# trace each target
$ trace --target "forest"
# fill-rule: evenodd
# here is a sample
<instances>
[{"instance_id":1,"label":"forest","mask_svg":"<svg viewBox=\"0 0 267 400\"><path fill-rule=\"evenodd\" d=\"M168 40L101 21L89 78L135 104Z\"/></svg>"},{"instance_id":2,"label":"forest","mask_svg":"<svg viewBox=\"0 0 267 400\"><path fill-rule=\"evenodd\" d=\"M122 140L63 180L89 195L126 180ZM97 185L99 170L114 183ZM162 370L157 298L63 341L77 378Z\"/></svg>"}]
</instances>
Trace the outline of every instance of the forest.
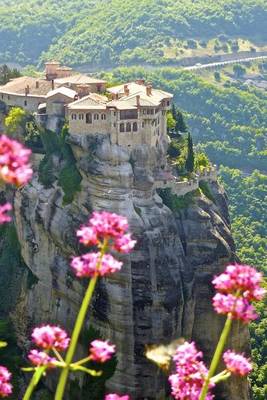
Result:
<instances>
[{"instance_id":1,"label":"forest","mask_svg":"<svg viewBox=\"0 0 267 400\"><path fill-rule=\"evenodd\" d=\"M161 64L168 62L168 53L170 48L175 57L180 57L189 48L206 48L208 39L219 37L219 42L214 46L229 46L229 51L237 51L236 38L243 37L257 43L267 43L267 5L265 0L219 0L215 2L211 0L183 0L179 1L173 0L127 0L123 2L119 0L103 1L80 0L72 1L62 0L59 8L57 0L21 0L18 5L17 0L0 0L0 62L15 62L23 65L40 63L56 56L59 60L71 65L103 65L108 66L146 63Z\"/></svg>"}]
</instances>

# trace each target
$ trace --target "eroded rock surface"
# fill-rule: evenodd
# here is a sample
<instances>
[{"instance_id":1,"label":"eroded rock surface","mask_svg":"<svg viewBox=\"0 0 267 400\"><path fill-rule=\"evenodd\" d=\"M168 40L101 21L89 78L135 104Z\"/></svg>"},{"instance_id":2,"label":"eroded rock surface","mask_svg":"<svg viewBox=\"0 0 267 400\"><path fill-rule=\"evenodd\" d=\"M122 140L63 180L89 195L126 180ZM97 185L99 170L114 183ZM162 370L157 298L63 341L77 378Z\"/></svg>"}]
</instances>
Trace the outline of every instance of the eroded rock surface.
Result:
<instances>
[{"instance_id":1,"label":"eroded rock surface","mask_svg":"<svg viewBox=\"0 0 267 400\"><path fill-rule=\"evenodd\" d=\"M130 255L121 257L124 262L122 271L99 282L90 316L102 334L116 344L118 361L116 373L108 384L111 391L131 394L133 399L146 398L158 399L165 397L165 379L144 356L144 345L149 344L167 342L179 337L193 338L209 359L223 323L223 318L216 316L211 307L212 288L210 282L213 275L222 271L227 263L234 259L234 245L230 230L225 195L217 183L212 183L211 188L215 202L210 201L202 194L198 194L186 208L171 210L163 204L162 200L153 189L155 171L166 161L164 148L153 150L145 145L132 151L109 143L108 137L101 136L95 139L72 137L71 143L82 178L82 189L71 204L64 206L62 189L55 183L47 190L39 183L37 175L27 187L17 191L15 199L16 225L25 263L38 280L31 288L26 287L22 279L19 299L13 311L13 317L20 342L24 342L32 325L41 322L56 322L70 329L73 324L84 290L83 282L74 278L69 266L69 259L79 251L75 235L76 228L85 221L92 209L112 211L127 216L130 222L131 230L138 241L135 251ZM238 380L221 389L217 398L231 400L248 399L247 382ZM244 350L248 344L247 331L235 325L232 341Z\"/></svg>"}]
</instances>

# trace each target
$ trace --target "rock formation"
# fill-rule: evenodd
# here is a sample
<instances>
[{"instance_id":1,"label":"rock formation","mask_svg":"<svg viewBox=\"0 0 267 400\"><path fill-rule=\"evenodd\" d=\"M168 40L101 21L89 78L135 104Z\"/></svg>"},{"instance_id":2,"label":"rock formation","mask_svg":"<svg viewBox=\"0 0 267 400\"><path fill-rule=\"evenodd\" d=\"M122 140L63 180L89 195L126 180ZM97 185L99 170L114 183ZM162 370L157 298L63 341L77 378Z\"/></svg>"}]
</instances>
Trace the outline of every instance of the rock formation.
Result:
<instances>
[{"instance_id":1,"label":"rock formation","mask_svg":"<svg viewBox=\"0 0 267 400\"><path fill-rule=\"evenodd\" d=\"M165 378L144 356L145 344L166 343L178 337L193 338L209 360L225 319L214 314L211 305L212 287L210 282L213 275L222 271L227 263L234 259L234 245L230 230L227 202L223 189L215 181L210 186L213 202L198 191L193 194L187 206L171 210L164 203L153 187L154 179L158 167L165 163L165 148L152 149L144 145L131 150L110 144L108 137L70 137L70 141L82 178L82 187L71 204L63 205L63 190L55 183L46 190L39 181L37 174L29 185L17 191L15 197L15 221L24 261L36 279L30 288L26 283L26 273L21 277L19 295L13 308L12 316L20 343L24 343L32 326L42 322L56 322L71 330L84 290L84 284L73 276L69 266L69 258L80 251L75 235L76 228L86 220L92 209L112 211L127 216L130 222L131 230L138 241L135 251L130 255L121 257L124 263L123 270L99 282L88 321L92 320L103 336L116 344L118 362L116 373L108 383L109 389L115 392L130 394L133 399L149 398L154 399L165 398ZM233 381L220 389L216 398L231 400L249 399L246 381ZM247 330L235 325L231 342L244 350L248 343Z\"/></svg>"}]
</instances>

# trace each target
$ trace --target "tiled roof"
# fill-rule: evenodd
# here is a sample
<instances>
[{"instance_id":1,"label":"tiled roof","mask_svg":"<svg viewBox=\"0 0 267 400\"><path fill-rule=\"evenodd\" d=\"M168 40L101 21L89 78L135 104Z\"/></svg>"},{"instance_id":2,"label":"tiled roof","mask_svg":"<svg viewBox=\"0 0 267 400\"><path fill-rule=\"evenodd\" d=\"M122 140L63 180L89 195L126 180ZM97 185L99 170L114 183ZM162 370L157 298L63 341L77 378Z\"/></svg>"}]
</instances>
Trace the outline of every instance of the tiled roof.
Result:
<instances>
[{"instance_id":1,"label":"tiled roof","mask_svg":"<svg viewBox=\"0 0 267 400\"><path fill-rule=\"evenodd\" d=\"M77 92L69 88L64 87L60 87L48 92L48 93L46 97L48 98L53 96L57 94L61 94L67 97L74 99L74 98L77 94Z\"/></svg>"},{"instance_id":2,"label":"tiled roof","mask_svg":"<svg viewBox=\"0 0 267 400\"><path fill-rule=\"evenodd\" d=\"M0 86L0 92L2 92L12 94L12 93L17 94L25 94L25 89L28 85L29 89L29 96L32 95L43 96L47 95L48 92L51 91L52 86L51 82L44 79L40 79L36 78L28 77L23 76L18 78L13 79L3 86Z\"/></svg>"},{"instance_id":3,"label":"tiled roof","mask_svg":"<svg viewBox=\"0 0 267 400\"><path fill-rule=\"evenodd\" d=\"M119 95L124 96L124 89L126 85L129 91L129 96L134 95L142 94L146 96L147 92L147 87L145 84L141 84L134 82L130 82L128 83L112 87L107 89L108 92ZM147 97L151 99L152 101L159 102L167 98L171 98L174 96L173 95L167 92L151 87L151 94Z\"/></svg>"},{"instance_id":4,"label":"tiled roof","mask_svg":"<svg viewBox=\"0 0 267 400\"><path fill-rule=\"evenodd\" d=\"M69 104L68 108L71 110L78 110L95 109L99 109L101 110L106 109L106 103L108 102L108 98L105 96L99 94L93 93L89 94L89 95Z\"/></svg>"},{"instance_id":5,"label":"tiled roof","mask_svg":"<svg viewBox=\"0 0 267 400\"><path fill-rule=\"evenodd\" d=\"M106 81L99 79L90 77L84 74L76 74L68 77L55 79L55 83L56 83L60 85L69 84L90 84L105 83Z\"/></svg>"}]
</instances>

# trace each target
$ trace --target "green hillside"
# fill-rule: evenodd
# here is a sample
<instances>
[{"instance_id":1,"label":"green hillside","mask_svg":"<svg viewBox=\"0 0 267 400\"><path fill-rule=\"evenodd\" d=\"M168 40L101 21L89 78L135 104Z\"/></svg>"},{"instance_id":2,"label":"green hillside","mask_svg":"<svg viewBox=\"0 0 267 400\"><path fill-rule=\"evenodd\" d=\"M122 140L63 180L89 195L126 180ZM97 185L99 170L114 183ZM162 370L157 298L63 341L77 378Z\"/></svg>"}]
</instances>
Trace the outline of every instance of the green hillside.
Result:
<instances>
[{"instance_id":1,"label":"green hillside","mask_svg":"<svg viewBox=\"0 0 267 400\"><path fill-rule=\"evenodd\" d=\"M111 65L122 63L135 63L142 62L161 63L166 61L170 55L180 57L189 48L206 48L209 38L222 37L216 44L218 50L221 44L229 51L237 50L236 43L231 41L231 37L240 37L249 38L254 42L267 43L267 4L265 0L200 0L124 0L42 0L0 0L0 62L18 62L22 64L36 63L41 60L54 57L72 65L92 64Z\"/></svg>"}]
</instances>

